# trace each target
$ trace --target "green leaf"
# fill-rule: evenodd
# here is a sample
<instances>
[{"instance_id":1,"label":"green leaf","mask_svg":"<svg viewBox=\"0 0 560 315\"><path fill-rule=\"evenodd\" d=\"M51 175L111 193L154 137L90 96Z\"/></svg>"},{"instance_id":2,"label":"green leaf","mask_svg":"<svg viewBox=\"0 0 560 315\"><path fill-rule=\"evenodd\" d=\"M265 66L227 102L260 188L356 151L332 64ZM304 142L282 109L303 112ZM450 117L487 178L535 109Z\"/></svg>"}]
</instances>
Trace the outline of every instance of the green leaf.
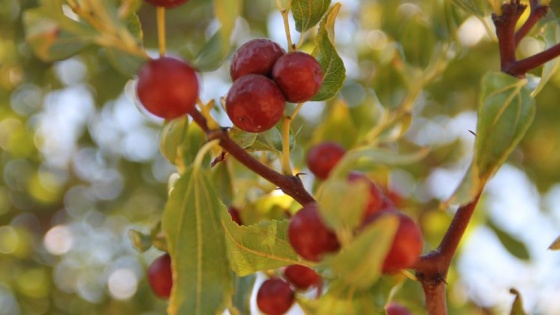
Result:
<instances>
[{"instance_id":1,"label":"green leaf","mask_svg":"<svg viewBox=\"0 0 560 315\"><path fill-rule=\"evenodd\" d=\"M233 180L227 166L227 163L219 163L212 168L212 180L214 184L215 189L219 194L221 199L224 204L229 205L232 203L233 197Z\"/></svg>"},{"instance_id":2,"label":"green leaf","mask_svg":"<svg viewBox=\"0 0 560 315\"><path fill-rule=\"evenodd\" d=\"M189 124L188 119L186 118L179 118L167 122L162 131L160 143L160 149L164 157L173 164L176 165L181 172L193 163L197 154L199 149L206 143L206 136L203 130L196 124ZM210 161L208 155L204 159L204 165L209 165Z\"/></svg>"},{"instance_id":3,"label":"green leaf","mask_svg":"<svg viewBox=\"0 0 560 315\"><path fill-rule=\"evenodd\" d=\"M228 130L228 134L231 139L237 144L244 149L250 147L255 141L257 137L257 133L251 133L243 131L236 127L233 127Z\"/></svg>"},{"instance_id":4,"label":"green leaf","mask_svg":"<svg viewBox=\"0 0 560 315\"><path fill-rule=\"evenodd\" d=\"M360 289L364 289L372 286L378 279L381 275L382 264L391 245L399 224L399 219L394 216L383 216L368 226L350 243L344 246L344 250L334 256L326 256L324 264L330 267L334 273L339 275L340 279L348 284Z\"/></svg>"},{"instance_id":5,"label":"green leaf","mask_svg":"<svg viewBox=\"0 0 560 315\"><path fill-rule=\"evenodd\" d=\"M515 295L515 297L510 314L511 315L526 315L526 313L524 310L523 305L523 301L520 292L513 288L509 290L511 294Z\"/></svg>"},{"instance_id":6,"label":"green leaf","mask_svg":"<svg viewBox=\"0 0 560 315\"><path fill-rule=\"evenodd\" d=\"M483 188L485 183L481 182L478 173L478 169L475 165L471 163L465 174L463 178L454 192L451 197L446 200L442 205L445 208L452 204L458 204L463 205L467 204L471 201L481 192Z\"/></svg>"},{"instance_id":7,"label":"green leaf","mask_svg":"<svg viewBox=\"0 0 560 315\"><path fill-rule=\"evenodd\" d=\"M526 86L527 80L518 79L503 73L498 72L485 75L482 82L482 93L478 116L475 150L475 159L481 181L484 182L493 175L517 146L532 122L535 112L534 100L530 97L530 93Z\"/></svg>"},{"instance_id":8,"label":"green leaf","mask_svg":"<svg viewBox=\"0 0 560 315\"><path fill-rule=\"evenodd\" d=\"M542 37L545 43L544 49L548 49L553 46L560 42L560 26L558 21L552 12L550 12L546 15L545 19L540 21L541 23L544 22L544 26L541 27L542 31ZM555 58L544 65L539 83L531 95L533 98L537 95L556 72L560 65L560 61L559 58Z\"/></svg>"},{"instance_id":9,"label":"green leaf","mask_svg":"<svg viewBox=\"0 0 560 315\"><path fill-rule=\"evenodd\" d=\"M399 165L406 165L415 163L426 157L430 150L427 147L421 148L414 152L408 153L401 153L382 148L361 147L347 152L331 172L330 177L345 177L350 170L357 169L365 169L377 167L379 165L390 165L394 166Z\"/></svg>"},{"instance_id":10,"label":"green leaf","mask_svg":"<svg viewBox=\"0 0 560 315\"><path fill-rule=\"evenodd\" d=\"M43 61L50 62L68 58L76 54L93 42L96 32L88 26L70 19L61 12L62 4L57 8L54 2L49 5L45 5L41 7L25 11L23 17L26 34L26 39L36 55Z\"/></svg>"},{"instance_id":11,"label":"green leaf","mask_svg":"<svg viewBox=\"0 0 560 315\"><path fill-rule=\"evenodd\" d=\"M312 53L320 64L324 75L322 85L318 93L311 99L314 101L323 101L333 98L343 86L346 76L346 70L343 62L336 50L334 43L334 31L335 19L342 4L336 3L329 11L320 23L318 33L315 40L315 47Z\"/></svg>"},{"instance_id":12,"label":"green leaf","mask_svg":"<svg viewBox=\"0 0 560 315\"><path fill-rule=\"evenodd\" d=\"M136 76L141 68L147 60L146 58L124 52L121 50L107 47L107 53L108 59L113 67L120 73L130 78L132 78Z\"/></svg>"},{"instance_id":13,"label":"green leaf","mask_svg":"<svg viewBox=\"0 0 560 315\"><path fill-rule=\"evenodd\" d=\"M222 211L222 224L225 230L228 257L232 268L238 276L245 276L261 270L273 269L292 264L300 264L298 257L289 243L287 236L288 220L279 221L275 220L265 221L249 226L239 226L231 220L231 217L227 211Z\"/></svg>"},{"instance_id":14,"label":"green leaf","mask_svg":"<svg viewBox=\"0 0 560 315\"><path fill-rule=\"evenodd\" d=\"M153 243L152 244L152 239L151 235L147 235L141 232L134 229L130 229L132 230L129 230L129 239L130 237L132 243L136 250L140 252L144 252L151 248Z\"/></svg>"},{"instance_id":15,"label":"green leaf","mask_svg":"<svg viewBox=\"0 0 560 315\"><path fill-rule=\"evenodd\" d=\"M474 15L480 18L484 18L490 11L489 0L451 0L455 5L461 8L469 13ZM501 0L499 0L500 4L501 6ZM490 1L496 1L492 0Z\"/></svg>"},{"instance_id":16,"label":"green leaf","mask_svg":"<svg viewBox=\"0 0 560 315\"><path fill-rule=\"evenodd\" d=\"M500 242L508 252L517 258L523 260L530 260L530 255L524 243L518 240L508 233L496 226L493 221L489 220L486 225L495 233L498 238Z\"/></svg>"},{"instance_id":17,"label":"green leaf","mask_svg":"<svg viewBox=\"0 0 560 315\"><path fill-rule=\"evenodd\" d=\"M267 151L282 152L283 149L282 144L282 133L278 128L274 127L264 132L257 134L256 140L250 148L250 149L258 151ZM295 145L295 140L294 133L290 131L290 149L294 149Z\"/></svg>"},{"instance_id":18,"label":"green leaf","mask_svg":"<svg viewBox=\"0 0 560 315\"><path fill-rule=\"evenodd\" d=\"M369 186L365 181L358 181L350 183L345 179L341 179L330 177L330 179L324 182L319 189L317 193L317 201L320 206L319 208L322 216L329 227L335 230L339 230L343 229L350 230L360 225L362 220L367 201Z\"/></svg>"},{"instance_id":19,"label":"green leaf","mask_svg":"<svg viewBox=\"0 0 560 315\"><path fill-rule=\"evenodd\" d=\"M296 30L301 33L305 32L315 26L321 19L330 6L331 0L294 0L291 5L291 9L296 25Z\"/></svg>"},{"instance_id":20,"label":"green leaf","mask_svg":"<svg viewBox=\"0 0 560 315\"><path fill-rule=\"evenodd\" d=\"M237 310L241 314L250 314L251 312L250 301L253 290L254 284L256 280L256 274L252 274L242 277L236 277L235 282L235 286L233 298L233 305Z\"/></svg>"},{"instance_id":21,"label":"green leaf","mask_svg":"<svg viewBox=\"0 0 560 315\"><path fill-rule=\"evenodd\" d=\"M384 310L376 306L374 302L377 298L377 295L373 292L369 290L365 291L358 291L355 287L349 286L345 283L341 281L336 281L331 284L327 292L321 296L320 300L311 301L306 308L311 310L311 314L347 315L374 314L384 314Z\"/></svg>"},{"instance_id":22,"label":"green leaf","mask_svg":"<svg viewBox=\"0 0 560 315\"><path fill-rule=\"evenodd\" d=\"M172 262L174 283L168 307L168 314L195 314L200 315L215 314L223 312L232 294L233 286L233 281L228 262L224 233L220 219L220 213L227 213L225 207L221 202L206 171L199 169L189 168L176 183L164 210L162 224Z\"/></svg>"}]
</instances>

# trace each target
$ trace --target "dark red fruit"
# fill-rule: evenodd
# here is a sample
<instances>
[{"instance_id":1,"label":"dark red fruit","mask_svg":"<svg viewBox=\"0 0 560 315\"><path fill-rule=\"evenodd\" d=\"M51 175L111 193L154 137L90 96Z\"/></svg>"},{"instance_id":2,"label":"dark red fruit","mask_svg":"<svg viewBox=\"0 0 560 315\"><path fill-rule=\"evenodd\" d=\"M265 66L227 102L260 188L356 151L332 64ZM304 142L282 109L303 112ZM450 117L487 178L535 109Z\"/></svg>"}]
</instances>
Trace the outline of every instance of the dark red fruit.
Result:
<instances>
[{"instance_id":1,"label":"dark red fruit","mask_svg":"<svg viewBox=\"0 0 560 315\"><path fill-rule=\"evenodd\" d=\"M319 64L313 56L303 52L291 52L284 55L277 60L272 71L272 76L274 80L278 85L284 94L287 100L294 103L303 102L312 98L319 90L323 81L323 73Z\"/></svg>"},{"instance_id":2,"label":"dark red fruit","mask_svg":"<svg viewBox=\"0 0 560 315\"><path fill-rule=\"evenodd\" d=\"M306 290L311 287L319 285L321 283L322 279L314 270L305 266L299 265L290 265L285 268L284 272L284 276L289 283L293 285L297 289L302 290Z\"/></svg>"},{"instance_id":3,"label":"dark red fruit","mask_svg":"<svg viewBox=\"0 0 560 315\"><path fill-rule=\"evenodd\" d=\"M387 273L393 273L403 269L410 268L415 264L422 252L423 242L422 232L416 223L408 216L402 212L394 211L385 211L376 213L366 219L367 222L372 223L384 216L390 215L397 216L399 220L399 224L391 246L384 260L382 268L382 272Z\"/></svg>"},{"instance_id":4,"label":"dark red fruit","mask_svg":"<svg viewBox=\"0 0 560 315\"><path fill-rule=\"evenodd\" d=\"M406 307L400 304L393 302L386 306L386 311L387 315L412 315L412 312Z\"/></svg>"},{"instance_id":5,"label":"dark red fruit","mask_svg":"<svg viewBox=\"0 0 560 315\"><path fill-rule=\"evenodd\" d=\"M308 203L292 217L288 229L288 234L289 242L297 253L306 260L317 262L321 260L322 256L326 253L334 252L338 250L340 246L335 233L324 224L320 217L316 203Z\"/></svg>"},{"instance_id":6,"label":"dark red fruit","mask_svg":"<svg viewBox=\"0 0 560 315\"><path fill-rule=\"evenodd\" d=\"M187 2L189 0L144 0L147 2L153 5L167 8L171 8L176 7Z\"/></svg>"},{"instance_id":7,"label":"dark red fruit","mask_svg":"<svg viewBox=\"0 0 560 315\"><path fill-rule=\"evenodd\" d=\"M276 43L268 39L254 39L240 46L234 55L230 68L230 74L233 81L244 75L251 74L260 74L270 77L272 72L273 67L278 58L285 54L285 51Z\"/></svg>"},{"instance_id":8,"label":"dark red fruit","mask_svg":"<svg viewBox=\"0 0 560 315\"><path fill-rule=\"evenodd\" d=\"M173 284L172 275L171 264L171 260L169 254L165 254L155 259L149 267L147 271L148 280L152 290L156 296L164 299L168 299L170 295Z\"/></svg>"},{"instance_id":9,"label":"dark red fruit","mask_svg":"<svg viewBox=\"0 0 560 315\"><path fill-rule=\"evenodd\" d=\"M270 315L280 315L286 313L292 306L295 300L295 294L289 284L278 278L272 278L264 281L258 291L256 299L259 310L264 313Z\"/></svg>"},{"instance_id":10,"label":"dark red fruit","mask_svg":"<svg viewBox=\"0 0 560 315\"><path fill-rule=\"evenodd\" d=\"M228 210L229 213L233 221L239 225L242 225L242 222L240 216L239 211L237 208L231 207Z\"/></svg>"},{"instance_id":11,"label":"dark red fruit","mask_svg":"<svg viewBox=\"0 0 560 315\"><path fill-rule=\"evenodd\" d=\"M230 89L226 99L226 111L233 124L242 130L256 133L265 131L271 128L281 119L284 112L285 104L285 99L282 93L274 82L265 76L256 74L248 74L235 81Z\"/></svg>"},{"instance_id":12,"label":"dark red fruit","mask_svg":"<svg viewBox=\"0 0 560 315\"><path fill-rule=\"evenodd\" d=\"M166 119L173 119L185 115L194 108L199 94L199 84L197 74L193 68L181 60L169 57L162 57L158 59L151 59L140 69L136 89L140 103L151 113L159 117Z\"/></svg>"},{"instance_id":13,"label":"dark red fruit","mask_svg":"<svg viewBox=\"0 0 560 315\"><path fill-rule=\"evenodd\" d=\"M310 171L318 178L323 180L327 178L330 172L344 155L346 151L343 147L338 144L334 142L323 142L311 148L307 156L307 165Z\"/></svg>"},{"instance_id":14,"label":"dark red fruit","mask_svg":"<svg viewBox=\"0 0 560 315\"><path fill-rule=\"evenodd\" d=\"M349 183L350 182L364 181L368 185L369 189L369 194L367 204L364 213L363 217L365 218L383 209L384 201L386 202L386 205L391 205L387 202L390 202L383 194L380 188L364 174L359 172L350 172L348 176Z\"/></svg>"}]
</instances>

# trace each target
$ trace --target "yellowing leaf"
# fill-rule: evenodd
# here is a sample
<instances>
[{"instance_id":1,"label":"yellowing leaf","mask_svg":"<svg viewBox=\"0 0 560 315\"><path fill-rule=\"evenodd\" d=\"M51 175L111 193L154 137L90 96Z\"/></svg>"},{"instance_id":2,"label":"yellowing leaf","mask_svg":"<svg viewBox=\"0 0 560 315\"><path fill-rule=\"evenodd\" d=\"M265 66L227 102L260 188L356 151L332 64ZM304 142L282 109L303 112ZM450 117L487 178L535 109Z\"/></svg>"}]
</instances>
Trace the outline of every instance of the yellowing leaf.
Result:
<instances>
[{"instance_id":1,"label":"yellowing leaf","mask_svg":"<svg viewBox=\"0 0 560 315\"><path fill-rule=\"evenodd\" d=\"M220 212L226 212L225 207L220 201L206 172L200 169L189 168L176 183L164 210L162 225L172 262L174 283L167 312L172 315L181 314L205 315L222 313L232 295L233 281L228 261L224 233L220 219Z\"/></svg>"}]
</instances>

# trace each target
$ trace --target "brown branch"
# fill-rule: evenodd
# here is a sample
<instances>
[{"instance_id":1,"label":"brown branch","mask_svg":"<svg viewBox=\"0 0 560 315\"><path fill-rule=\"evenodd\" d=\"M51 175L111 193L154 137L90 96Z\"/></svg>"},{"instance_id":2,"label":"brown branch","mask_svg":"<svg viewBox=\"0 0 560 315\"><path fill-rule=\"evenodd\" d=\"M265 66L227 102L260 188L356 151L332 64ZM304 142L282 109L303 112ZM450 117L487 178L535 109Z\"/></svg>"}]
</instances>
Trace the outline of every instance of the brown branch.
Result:
<instances>
[{"instance_id":1,"label":"brown branch","mask_svg":"<svg viewBox=\"0 0 560 315\"><path fill-rule=\"evenodd\" d=\"M300 178L293 175L283 175L271 169L256 159L249 153L232 140L229 136L226 129L222 128L218 130L209 130L205 117L196 109L193 109L189 114L193 119L205 132L210 140L215 139L219 139L219 145L227 152L241 163L254 172L278 186L282 191L293 198L302 205L314 201L314 199L306 190Z\"/></svg>"},{"instance_id":2,"label":"brown branch","mask_svg":"<svg viewBox=\"0 0 560 315\"><path fill-rule=\"evenodd\" d=\"M515 28L517 22L526 8L526 5L521 4L518 0L512 0L511 2L503 5L502 15L493 14L492 19L496 28L496 34L498 38L501 66L501 70L504 72L509 73L507 70L509 66L516 62L515 49L516 51Z\"/></svg>"},{"instance_id":3,"label":"brown branch","mask_svg":"<svg viewBox=\"0 0 560 315\"><path fill-rule=\"evenodd\" d=\"M556 57L560 56L560 44L557 44L547 49L532 56L518 61L510 65L505 72L513 76L522 77L529 71L544 64L549 61L556 58Z\"/></svg>"},{"instance_id":4,"label":"brown branch","mask_svg":"<svg viewBox=\"0 0 560 315\"><path fill-rule=\"evenodd\" d=\"M479 193L471 202L466 205L459 207L446 233L437 249L421 257L414 267L418 279L422 285L425 294L427 311L429 315L442 315L447 314L445 296L445 280L453 257L468 225L478 202L480 195Z\"/></svg>"}]
</instances>

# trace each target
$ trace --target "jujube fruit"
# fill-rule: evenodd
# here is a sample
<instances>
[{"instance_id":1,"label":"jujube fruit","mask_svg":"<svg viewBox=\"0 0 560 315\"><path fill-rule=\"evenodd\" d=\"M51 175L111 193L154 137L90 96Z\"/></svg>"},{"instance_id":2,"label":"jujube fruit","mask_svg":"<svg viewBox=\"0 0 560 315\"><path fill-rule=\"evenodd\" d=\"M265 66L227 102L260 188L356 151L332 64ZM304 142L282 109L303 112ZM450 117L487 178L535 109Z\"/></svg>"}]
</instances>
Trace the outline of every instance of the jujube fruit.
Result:
<instances>
[{"instance_id":1,"label":"jujube fruit","mask_svg":"<svg viewBox=\"0 0 560 315\"><path fill-rule=\"evenodd\" d=\"M319 90L323 82L323 73L319 64L313 56L303 52L296 51L288 53L279 58L274 65L272 72L272 77L284 94L287 100L294 103L303 102L312 98Z\"/></svg>"},{"instance_id":2,"label":"jujube fruit","mask_svg":"<svg viewBox=\"0 0 560 315\"><path fill-rule=\"evenodd\" d=\"M317 262L321 260L324 254L337 251L340 247L336 234L325 225L322 220L318 211L318 207L316 203L308 203L291 218L288 228L288 239L294 250L302 257L307 260Z\"/></svg>"},{"instance_id":3,"label":"jujube fruit","mask_svg":"<svg viewBox=\"0 0 560 315\"><path fill-rule=\"evenodd\" d=\"M147 2L153 5L162 7L167 8L173 8L178 6L187 2L189 0L144 0Z\"/></svg>"},{"instance_id":4,"label":"jujube fruit","mask_svg":"<svg viewBox=\"0 0 560 315\"><path fill-rule=\"evenodd\" d=\"M284 270L283 274L287 281L291 284L297 289L302 290L306 290L312 286L316 286L320 284L322 280L321 276L312 269L308 267L301 265L288 265Z\"/></svg>"},{"instance_id":5,"label":"jujube fruit","mask_svg":"<svg viewBox=\"0 0 560 315\"><path fill-rule=\"evenodd\" d=\"M270 77L272 72L273 67L278 58L285 54L285 51L276 43L268 39L254 39L242 45L234 54L230 68L230 75L233 81L237 80L240 77L249 74L260 74Z\"/></svg>"},{"instance_id":6,"label":"jujube fruit","mask_svg":"<svg viewBox=\"0 0 560 315\"><path fill-rule=\"evenodd\" d=\"M256 74L248 74L235 81L229 91L226 98L226 111L233 124L242 130L255 133L262 132L271 129L283 116L285 105L285 99L282 93L274 82L265 76Z\"/></svg>"},{"instance_id":7,"label":"jujube fruit","mask_svg":"<svg viewBox=\"0 0 560 315\"><path fill-rule=\"evenodd\" d=\"M384 202L387 202L387 205L389 205L390 200L386 200L386 198L380 188L363 173L357 172L350 172L347 177L349 182L354 182L361 181L365 182L368 186L369 190L366 207L364 211L363 218L367 217L379 211L383 208Z\"/></svg>"},{"instance_id":8,"label":"jujube fruit","mask_svg":"<svg viewBox=\"0 0 560 315\"><path fill-rule=\"evenodd\" d=\"M169 254L164 254L153 261L149 267L147 271L147 275L150 286L155 295L159 297L164 299L168 299L170 295L173 284L171 264L171 260Z\"/></svg>"},{"instance_id":9,"label":"jujube fruit","mask_svg":"<svg viewBox=\"0 0 560 315\"><path fill-rule=\"evenodd\" d=\"M309 150L306 161L309 169L317 178L322 179L326 179L331 171L336 165L339 161L344 155L346 151L342 146L334 142L324 142L314 146Z\"/></svg>"},{"instance_id":10,"label":"jujube fruit","mask_svg":"<svg viewBox=\"0 0 560 315\"><path fill-rule=\"evenodd\" d=\"M136 89L138 98L143 107L151 113L159 117L166 119L173 119L185 115L194 108L199 94L199 84L197 75L194 69L189 65L181 60L170 57L161 57L157 59L151 59L146 62L139 71Z\"/></svg>"},{"instance_id":11,"label":"jujube fruit","mask_svg":"<svg viewBox=\"0 0 560 315\"><path fill-rule=\"evenodd\" d=\"M422 253L423 241L422 232L416 223L408 216L402 212L394 211L384 211L375 214L365 220L371 224L381 217L390 215L398 217L399 221L398 227L389 250L383 262L382 269L382 273L393 273L403 269L411 268L417 261Z\"/></svg>"},{"instance_id":12,"label":"jujube fruit","mask_svg":"<svg viewBox=\"0 0 560 315\"><path fill-rule=\"evenodd\" d=\"M295 293L288 283L278 278L271 278L264 281L258 291L256 299L259 310L264 313L270 315L280 315L286 313L292 306L295 300Z\"/></svg>"},{"instance_id":13,"label":"jujube fruit","mask_svg":"<svg viewBox=\"0 0 560 315\"><path fill-rule=\"evenodd\" d=\"M240 217L239 210L238 209L233 207L229 207L228 209L228 213L229 213L231 217L233 222L237 223L238 225L242 225L242 222Z\"/></svg>"},{"instance_id":14,"label":"jujube fruit","mask_svg":"<svg viewBox=\"0 0 560 315\"><path fill-rule=\"evenodd\" d=\"M385 307L387 315L412 315L412 312L406 307L405 306L398 303L392 302Z\"/></svg>"}]
</instances>

